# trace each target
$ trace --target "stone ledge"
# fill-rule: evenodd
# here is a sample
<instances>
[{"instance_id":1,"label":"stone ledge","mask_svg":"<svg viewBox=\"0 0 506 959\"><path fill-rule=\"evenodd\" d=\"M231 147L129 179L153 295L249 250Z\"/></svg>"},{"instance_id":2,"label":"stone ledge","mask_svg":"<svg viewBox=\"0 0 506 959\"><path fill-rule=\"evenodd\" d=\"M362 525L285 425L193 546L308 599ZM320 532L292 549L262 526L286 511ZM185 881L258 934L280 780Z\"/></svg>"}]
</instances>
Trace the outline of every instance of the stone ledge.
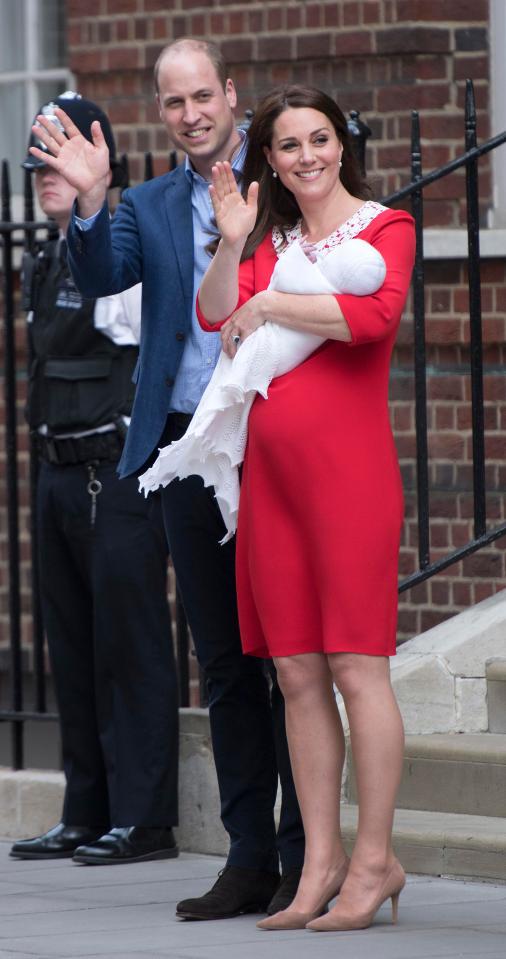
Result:
<instances>
[{"instance_id":1,"label":"stone ledge","mask_svg":"<svg viewBox=\"0 0 506 959\"><path fill-rule=\"evenodd\" d=\"M395 814L393 836L394 846L401 862L407 872L467 879L482 879L506 882L506 835L503 818L400 809ZM346 845L350 847L356 835L357 807L353 805L343 805L341 811L343 833Z\"/></svg>"}]
</instances>

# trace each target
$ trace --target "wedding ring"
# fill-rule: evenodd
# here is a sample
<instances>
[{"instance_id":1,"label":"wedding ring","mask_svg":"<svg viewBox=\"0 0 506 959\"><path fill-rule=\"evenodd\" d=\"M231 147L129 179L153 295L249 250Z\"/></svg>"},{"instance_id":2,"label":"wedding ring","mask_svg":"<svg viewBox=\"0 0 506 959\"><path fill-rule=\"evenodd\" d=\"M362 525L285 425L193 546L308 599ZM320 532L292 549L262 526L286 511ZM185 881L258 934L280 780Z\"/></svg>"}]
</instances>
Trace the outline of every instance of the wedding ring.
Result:
<instances>
[{"instance_id":1,"label":"wedding ring","mask_svg":"<svg viewBox=\"0 0 506 959\"><path fill-rule=\"evenodd\" d=\"M232 336L232 340L237 347L239 343L241 338L239 334L236 334Z\"/></svg>"}]
</instances>

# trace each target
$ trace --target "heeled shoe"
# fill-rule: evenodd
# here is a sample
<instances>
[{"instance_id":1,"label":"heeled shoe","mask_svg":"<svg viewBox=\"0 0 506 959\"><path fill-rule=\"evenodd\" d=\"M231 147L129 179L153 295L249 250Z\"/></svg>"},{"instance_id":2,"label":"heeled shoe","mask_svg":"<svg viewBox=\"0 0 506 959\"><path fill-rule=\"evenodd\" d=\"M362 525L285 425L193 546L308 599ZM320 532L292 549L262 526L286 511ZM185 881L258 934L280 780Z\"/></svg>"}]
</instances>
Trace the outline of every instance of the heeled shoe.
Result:
<instances>
[{"instance_id":1,"label":"heeled shoe","mask_svg":"<svg viewBox=\"0 0 506 959\"><path fill-rule=\"evenodd\" d=\"M395 860L387 874L372 907L366 911L347 909L343 903L338 903L327 915L319 917L306 924L306 928L312 931L347 931L366 928L371 925L375 915L383 903L390 898L392 903L392 922L396 925L398 914L398 903L400 894L405 884L405 874L399 862Z\"/></svg>"},{"instance_id":2,"label":"heeled shoe","mask_svg":"<svg viewBox=\"0 0 506 959\"><path fill-rule=\"evenodd\" d=\"M328 902L337 896L346 877L349 865L349 860L346 856L344 861L330 888L327 889L321 898L317 909L311 912L302 912L289 907L274 914L258 922L257 928L268 931L303 929L312 920L322 916L327 910Z\"/></svg>"}]
</instances>

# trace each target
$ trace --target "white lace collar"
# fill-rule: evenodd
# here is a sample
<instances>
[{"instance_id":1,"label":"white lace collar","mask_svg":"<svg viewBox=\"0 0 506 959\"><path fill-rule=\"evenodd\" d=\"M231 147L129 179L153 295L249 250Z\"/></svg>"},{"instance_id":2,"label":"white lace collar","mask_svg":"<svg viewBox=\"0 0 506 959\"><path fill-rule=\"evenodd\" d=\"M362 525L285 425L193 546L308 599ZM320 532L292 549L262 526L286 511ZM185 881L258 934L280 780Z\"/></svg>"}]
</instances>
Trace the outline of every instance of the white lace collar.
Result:
<instances>
[{"instance_id":1,"label":"white lace collar","mask_svg":"<svg viewBox=\"0 0 506 959\"><path fill-rule=\"evenodd\" d=\"M371 223L373 219L388 208L375 201L365 201L359 209L326 238L325 238L309 246L323 256L327 250L355 237ZM277 255L279 256L283 250L293 242L302 239L301 219L294 226L285 230L286 242L279 226L274 226L272 230L272 241Z\"/></svg>"}]
</instances>

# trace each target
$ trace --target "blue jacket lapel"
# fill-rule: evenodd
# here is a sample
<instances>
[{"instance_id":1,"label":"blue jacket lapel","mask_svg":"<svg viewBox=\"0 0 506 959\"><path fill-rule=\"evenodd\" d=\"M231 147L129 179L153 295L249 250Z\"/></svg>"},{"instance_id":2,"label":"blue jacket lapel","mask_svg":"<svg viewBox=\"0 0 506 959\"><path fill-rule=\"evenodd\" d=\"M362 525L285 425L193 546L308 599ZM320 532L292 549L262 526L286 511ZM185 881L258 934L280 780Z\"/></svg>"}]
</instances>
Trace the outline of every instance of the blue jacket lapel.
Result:
<instances>
[{"instance_id":1,"label":"blue jacket lapel","mask_svg":"<svg viewBox=\"0 0 506 959\"><path fill-rule=\"evenodd\" d=\"M165 207L174 250L181 277L185 299L191 303L193 295L193 267L194 263L193 244L193 228L191 198L191 185L184 172L184 167L182 164L169 180L165 194Z\"/></svg>"}]
</instances>

